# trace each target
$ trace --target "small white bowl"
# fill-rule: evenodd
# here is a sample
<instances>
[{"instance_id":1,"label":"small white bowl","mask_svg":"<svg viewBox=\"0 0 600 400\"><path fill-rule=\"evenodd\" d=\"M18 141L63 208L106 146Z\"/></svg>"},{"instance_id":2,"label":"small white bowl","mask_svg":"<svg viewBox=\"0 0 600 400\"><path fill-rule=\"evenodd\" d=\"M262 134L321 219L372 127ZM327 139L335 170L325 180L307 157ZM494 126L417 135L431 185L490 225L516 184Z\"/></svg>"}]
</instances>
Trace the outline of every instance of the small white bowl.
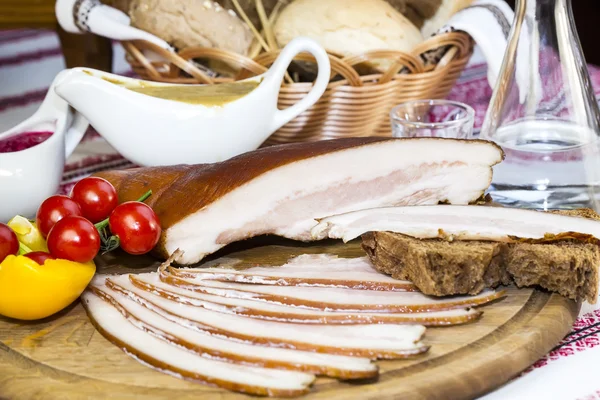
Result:
<instances>
[{"instance_id":1,"label":"small white bowl","mask_svg":"<svg viewBox=\"0 0 600 400\"><path fill-rule=\"evenodd\" d=\"M49 131L54 132L48 139L32 147L19 151L7 153L0 153L0 222L6 222L17 214L30 218L34 216L40 204L48 197L56 193L60 185L66 158L72 153L83 136L89 125L86 119L79 114L70 110L69 105L55 94L52 86L39 110L30 118L10 130L0 134L0 140L4 140L26 132Z\"/></svg>"}]
</instances>

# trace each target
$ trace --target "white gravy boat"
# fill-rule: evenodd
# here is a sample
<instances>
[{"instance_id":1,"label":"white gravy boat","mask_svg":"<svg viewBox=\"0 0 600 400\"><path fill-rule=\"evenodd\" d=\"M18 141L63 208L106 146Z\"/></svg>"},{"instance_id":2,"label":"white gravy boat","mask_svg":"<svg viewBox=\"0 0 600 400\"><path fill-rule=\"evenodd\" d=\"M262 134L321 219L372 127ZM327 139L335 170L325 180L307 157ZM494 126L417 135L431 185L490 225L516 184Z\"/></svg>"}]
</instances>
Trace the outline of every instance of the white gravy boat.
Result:
<instances>
[{"instance_id":1,"label":"white gravy boat","mask_svg":"<svg viewBox=\"0 0 600 400\"><path fill-rule=\"evenodd\" d=\"M330 63L325 50L312 39L298 38L288 44L268 71L261 75L241 82L260 82L254 90L238 99L219 106L208 106L155 97L130 90L122 86L167 86L176 87L181 85L142 81L84 68L76 68L68 71L56 84L55 91L90 121L91 125L116 149L125 157L138 165L147 166L208 163L221 161L242 153L256 149L275 131L314 104L326 90L330 76ZM318 63L318 75L313 88L305 97L293 106L283 110L277 110L278 92L288 65L299 52L310 52Z\"/></svg>"},{"instance_id":2,"label":"white gravy boat","mask_svg":"<svg viewBox=\"0 0 600 400\"><path fill-rule=\"evenodd\" d=\"M61 181L66 158L72 153L83 136L89 125L87 120L81 115L71 110L67 102L56 95L52 89L54 82L37 112L32 116L10 130L0 133L0 140L12 138L26 132L43 131L49 131L53 132L52 136L37 145L23 150L7 153L0 153L0 222L5 222L17 214L27 217L34 216L40 204L48 197L56 193ZM53 82L60 80L66 71L61 71Z\"/></svg>"}]
</instances>

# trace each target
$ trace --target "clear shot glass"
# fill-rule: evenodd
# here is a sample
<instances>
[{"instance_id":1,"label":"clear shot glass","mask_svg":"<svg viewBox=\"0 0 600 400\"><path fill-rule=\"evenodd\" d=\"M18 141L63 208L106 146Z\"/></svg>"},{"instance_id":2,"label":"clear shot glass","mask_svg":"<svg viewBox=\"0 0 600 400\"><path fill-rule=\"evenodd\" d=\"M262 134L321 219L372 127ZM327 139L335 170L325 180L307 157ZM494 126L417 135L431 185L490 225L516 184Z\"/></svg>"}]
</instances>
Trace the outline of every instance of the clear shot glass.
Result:
<instances>
[{"instance_id":1,"label":"clear shot glass","mask_svg":"<svg viewBox=\"0 0 600 400\"><path fill-rule=\"evenodd\" d=\"M474 121L474 112L473 108L465 104L458 102L446 100L416 100L402 103L392 108L390 113L390 117L392 132L394 137L408 138L417 137L430 137L449 138L468 139L472 137Z\"/></svg>"}]
</instances>

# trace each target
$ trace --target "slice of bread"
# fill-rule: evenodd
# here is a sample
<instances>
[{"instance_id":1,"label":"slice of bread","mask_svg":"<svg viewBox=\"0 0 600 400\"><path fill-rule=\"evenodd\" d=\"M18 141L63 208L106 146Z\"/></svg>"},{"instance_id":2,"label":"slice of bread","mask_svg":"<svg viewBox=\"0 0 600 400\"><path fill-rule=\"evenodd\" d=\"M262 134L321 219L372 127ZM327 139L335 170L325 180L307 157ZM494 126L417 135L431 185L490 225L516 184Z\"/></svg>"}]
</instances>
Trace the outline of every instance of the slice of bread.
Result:
<instances>
[{"instance_id":1,"label":"slice of bread","mask_svg":"<svg viewBox=\"0 0 600 400\"><path fill-rule=\"evenodd\" d=\"M461 294L476 294L485 289L513 283L520 287L538 286L574 300L586 300L591 303L595 303L598 296L600 253L600 245L571 239L547 243L508 243L484 241L448 241L441 239L432 239L422 240L391 232L370 232L362 236L362 245L376 269L397 279L411 280L424 294L438 296ZM596 219L600 219L597 213L587 210L562 212L562 213Z\"/></svg>"}]
</instances>

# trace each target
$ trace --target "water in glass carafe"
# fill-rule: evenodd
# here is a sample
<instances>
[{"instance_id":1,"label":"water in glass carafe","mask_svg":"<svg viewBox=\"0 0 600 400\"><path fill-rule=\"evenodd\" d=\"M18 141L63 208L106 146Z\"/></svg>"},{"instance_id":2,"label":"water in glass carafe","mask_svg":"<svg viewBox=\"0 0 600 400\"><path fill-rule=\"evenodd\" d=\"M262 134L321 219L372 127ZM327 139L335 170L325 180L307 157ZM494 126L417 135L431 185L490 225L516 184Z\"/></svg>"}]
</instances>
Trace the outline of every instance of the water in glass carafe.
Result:
<instances>
[{"instance_id":1,"label":"water in glass carafe","mask_svg":"<svg viewBox=\"0 0 600 400\"><path fill-rule=\"evenodd\" d=\"M490 193L495 201L505 205L528 208L549 209L588 207L597 209L597 199L600 194L600 158L599 154L600 115L575 27L570 0L517 0L513 25L503 63L481 132L482 138L492 140L502 146L506 154L506 160L494 168L494 175Z\"/></svg>"}]
</instances>

